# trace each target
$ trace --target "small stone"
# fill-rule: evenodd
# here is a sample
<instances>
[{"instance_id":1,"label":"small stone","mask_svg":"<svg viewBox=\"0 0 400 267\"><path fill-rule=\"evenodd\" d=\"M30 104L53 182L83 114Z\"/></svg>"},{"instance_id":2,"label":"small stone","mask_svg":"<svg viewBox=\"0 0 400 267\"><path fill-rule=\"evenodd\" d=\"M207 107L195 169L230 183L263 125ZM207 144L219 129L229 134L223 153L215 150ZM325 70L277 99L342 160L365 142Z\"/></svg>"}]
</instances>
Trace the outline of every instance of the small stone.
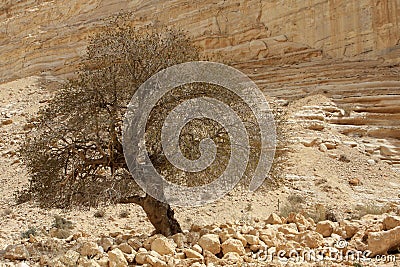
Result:
<instances>
[{"instance_id":1,"label":"small stone","mask_svg":"<svg viewBox=\"0 0 400 267\"><path fill-rule=\"evenodd\" d=\"M334 229L334 225L333 222L327 220L325 221L321 221L317 223L316 228L316 232L320 233L323 237L330 237L332 234Z\"/></svg>"},{"instance_id":2,"label":"small stone","mask_svg":"<svg viewBox=\"0 0 400 267\"><path fill-rule=\"evenodd\" d=\"M223 260L225 260L229 262L230 263L240 264L244 261L243 260L239 254L235 252L229 252L227 253L223 256Z\"/></svg>"},{"instance_id":3,"label":"small stone","mask_svg":"<svg viewBox=\"0 0 400 267\"><path fill-rule=\"evenodd\" d=\"M328 150L327 146L323 143L319 145L319 150L322 152L327 152Z\"/></svg>"},{"instance_id":4,"label":"small stone","mask_svg":"<svg viewBox=\"0 0 400 267\"><path fill-rule=\"evenodd\" d=\"M243 235L238 232L236 232L233 234L233 238L234 238L241 241L244 247L247 245L247 241L244 237Z\"/></svg>"},{"instance_id":5,"label":"small stone","mask_svg":"<svg viewBox=\"0 0 400 267\"><path fill-rule=\"evenodd\" d=\"M187 258L192 258L203 259L204 257L198 252L192 249L185 249L184 252Z\"/></svg>"},{"instance_id":6,"label":"small stone","mask_svg":"<svg viewBox=\"0 0 400 267\"><path fill-rule=\"evenodd\" d=\"M28 251L24 245L22 244L18 244L20 245L10 245L6 247L4 255L4 258L12 260L25 260L29 258L30 256Z\"/></svg>"},{"instance_id":7,"label":"small stone","mask_svg":"<svg viewBox=\"0 0 400 267\"><path fill-rule=\"evenodd\" d=\"M109 267L109 259L106 255L105 257L101 257L101 258L97 260L97 263L102 267Z\"/></svg>"},{"instance_id":8,"label":"small stone","mask_svg":"<svg viewBox=\"0 0 400 267\"><path fill-rule=\"evenodd\" d=\"M229 252L235 252L239 254L239 255L243 255L245 254L245 250L243 245L241 241L236 239L231 238L227 240L221 245L222 249L224 255Z\"/></svg>"},{"instance_id":9,"label":"small stone","mask_svg":"<svg viewBox=\"0 0 400 267\"><path fill-rule=\"evenodd\" d=\"M383 229L386 230L390 230L396 227L400 226L400 216L397 216L389 215L385 217L383 221Z\"/></svg>"},{"instance_id":10,"label":"small stone","mask_svg":"<svg viewBox=\"0 0 400 267\"><path fill-rule=\"evenodd\" d=\"M267 224L282 224L282 220L280 216L275 213L271 213L271 215L269 217L266 221Z\"/></svg>"},{"instance_id":11,"label":"small stone","mask_svg":"<svg viewBox=\"0 0 400 267\"><path fill-rule=\"evenodd\" d=\"M173 255L175 251L175 248L171 241L164 237L157 237L151 244L151 250L158 252L161 255Z\"/></svg>"},{"instance_id":12,"label":"small stone","mask_svg":"<svg viewBox=\"0 0 400 267\"><path fill-rule=\"evenodd\" d=\"M375 165L376 163L377 162L373 159L368 159L367 162L369 165Z\"/></svg>"},{"instance_id":13,"label":"small stone","mask_svg":"<svg viewBox=\"0 0 400 267\"><path fill-rule=\"evenodd\" d=\"M55 237L59 239L65 239L72 235L72 231L68 229L51 228L49 232L49 234L51 237Z\"/></svg>"},{"instance_id":14,"label":"small stone","mask_svg":"<svg viewBox=\"0 0 400 267\"><path fill-rule=\"evenodd\" d=\"M107 252L111 247L114 243L112 238L106 237L102 237L98 242L98 243L103 249L103 250Z\"/></svg>"},{"instance_id":15,"label":"small stone","mask_svg":"<svg viewBox=\"0 0 400 267\"><path fill-rule=\"evenodd\" d=\"M353 178L349 180L349 184L353 186L357 186L361 185L361 180L358 178Z\"/></svg>"},{"instance_id":16,"label":"small stone","mask_svg":"<svg viewBox=\"0 0 400 267\"><path fill-rule=\"evenodd\" d=\"M151 249L151 245L154 240L160 237L164 237L164 236L160 234L155 234L157 235L154 235L148 238L143 242L143 246L146 250L150 250Z\"/></svg>"},{"instance_id":17,"label":"small stone","mask_svg":"<svg viewBox=\"0 0 400 267\"><path fill-rule=\"evenodd\" d=\"M215 234L206 234L201 237L198 242L198 243L204 251L205 250L209 251L214 254L214 255L219 253L221 250L221 246L219 238L219 236Z\"/></svg>"},{"instance_id":18,"label":"small stone","mask_svg":"<svg viewBox=\"0 0 400 267\"><path fill-rule=\"evenodd\" d=\"M77 252L72 250L68 250L64 255L60 257L60 261L64 264L69 267L73 267L76 266L78 260L80 256L81 255Z\"/></svg>"},{"instance_id":19,"label":"small stone","mask_svg":"<svg viewBox=\"0 0 400 267\"><path fill-rule=\"evenodd\" d=\"M246 240L249 245L258 245L260 240L259 241L259 237L257 236L246 234L247 235L243 235L243 236Z\"/></svg>"},{"instance_id":20,"label":"small stone","mask_svg":"<svg viewBox=\"0 0 400 267\"><path fill-rule=\"evenodd\" d=\"M135 250L137 251L138 250L143 246L143 243L137 238L132 238L127 241L130 246Z\"/></svg>"},{"instance_id":21,"label":"small stone","mask_svg":"<svg viewBox=\"0 0 400 267\"><path fill-rule=\"evenodd\" d=\"M295 223L290 223L288 224L287 224L279 226L277 230L282 233L287 235L290 234L295 235L299 233L297 226Z\"/></svg>"},{"instance_id":22,"label":"small stone","mask_svg":"<svg viewBox=\"0 0 400 267\"><path fill-rule=\"evenodd\" d=\"M13 120L11 119L8 119L4 120L0 123L3 125L9 125L13 123Z\"/></svg>"},{"instance_id":23,"label":"small stone","mask_svg":"<svg viewBox=\"0 0 400 267\"><path fill-rule=\"evenodd\" d=\"M345 239L349 239L353 237L358 231L360 227L357 223L348 221L346 220L344 220L339 223L340 228L339 226L338 230L340 231L342 228L342 230L339 234Z\"/></svg>"},{"instance_id":24,"label":"small stone","mask_svg":"<svg viewBox=\"0 0 400 267\"><path fill-rule=\"evenodd\" d=\"M82 256L86 256L91 257L101 254L103 252L96 243L92 242L87 242L83 244L80 249L80 253Z\"/></svg>"},{"instance_id":25,"label":"small stone","mask_svg":"<svg viewBox=\"0 0 400 267\"><path fill-rule=\"evenodd\" d=\"M95 260L93 259L89 259L85 257L81 257L78 262L78 265L74 265L74 266L91 267L100 267L99 263Z\"/></svg>"},{"instance_id":26,"label":"small stone","mask_svg":"<svg viewBox=\"0 0 400 267\"><path fill-rule=\"evenodd\" d=\"M117 248L121 250L124 253L128 254L132 254L133 252L133 248L129 245L126 243L121 243Z\"/></svg>"},{"instance_id":27,"label":"small stone","mask_svg":"<svg viewBox=\"0 0 400 267\"><path fill-rule=\"evenodd\" d=\"M146 250L145 252L141 251L137 253L136 252L136 256L135 259L137 263L142 265L146 263L146 258L148 254L149 256L149 254Z\"/></svg>"},{"instance_id":28,"label":"small stone","mask_svg":"<svg viewBox=\"0 0 400 267\"><path fill-rule=\"evenodd\" d=\"M186 236L182 233L178 233L176 234L171 237L177 245L178 248L183 248L185 244L187 241L187 240Z\"/></svg>"},{"instance_id":29,"label":"small stone","mask_svg":"<svg viewBox=\"0 0 400 267\"><path fill-rule=\"evenodd\" d=\"M109 260L109 266L112 267L124 267L128 266L128 263L122 251L117 248L114 249L108 252Z\"/></svg>"},{"instance_id":30,"label":"small stone","mask_svg":"<svg viewBox=\"0 0 400 267\"><path fill-rule=\"evenodd\" d=\"M295 237L295 241L301 244L302 246L313 249L323 245L324 243L323 236L320 234L316 232L308 230L299 234Z\"/></svg>"},{"instance_id":31,"label":"small stone","mask_svg":"<svg viewBox=\"0 0 400 267\"><path fill-rule=\"evenodd\" d=\"M196 244L193 246L192 245L192 249L197 252L201 254L203 251L202 247L200 245Z\"/></svg>"},{"instance_id":32,"label":"small stone","mask_svg":"<svg viewBox=\"0 0 400 267\"><path fill-rule=\"evenodd\" d=\"M156 257L150 256L152 255L147 255L146 260L146 262L152 266L153 267L167 267L167 266L166 262L165 262L161 260Z\"/></svg>"}]
</instances>

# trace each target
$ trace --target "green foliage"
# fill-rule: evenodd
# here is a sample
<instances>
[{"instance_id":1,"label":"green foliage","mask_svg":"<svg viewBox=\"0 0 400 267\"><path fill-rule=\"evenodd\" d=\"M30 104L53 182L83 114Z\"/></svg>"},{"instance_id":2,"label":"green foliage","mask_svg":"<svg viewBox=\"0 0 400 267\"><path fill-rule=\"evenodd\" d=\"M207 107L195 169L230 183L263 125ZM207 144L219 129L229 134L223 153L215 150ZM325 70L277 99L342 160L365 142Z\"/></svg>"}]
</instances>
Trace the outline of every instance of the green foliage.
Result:
<instances>
[{"instance_id":1,"label":"green foliage","mask_svg":"<svg viewBox=\"0 0 400 267\"><path fill-rule=\"evenodd\" d=\"M24 161L28 168L31 179L29 188L20 191L20 202L31 198L37 201L44 207L95 206L102 202L111 202L140 191L128 173L122 149L122 122L126 107L137 88L152 75L162 69L176 64L199 59L199 50L182 31L161 27L147 28L139 30L130 26L125 15L121 15L91 39L87 49L87 53L76 76L64 84L54 97L39 114L40 123L28 136L20 151Z\"/></svg>"},{"instance_id":2,"label":"green foliage","mask_svg":"<svg viewBox=\"0 0 400 267\"><path fill-rule=\"evenodd\" d=\"M31 227L26 231L21 233L21 237L27 239L28 237L29 239L31 235L34 236L37 234L37 231L35 227Z\"/></svg>"},{"instance_id":3,"label":"green foliage","mask_svg":"<svg viewBox=\"0 0 400 267\"><path fill-rule=\"evenodd\" d=\"M62 230L71 229L73 228L73 223L70 221L61 216L57 215L55 216L54 217L54 223L53 221L52 227L59 229L64 229Z\"/></svg>"}]
</instances>

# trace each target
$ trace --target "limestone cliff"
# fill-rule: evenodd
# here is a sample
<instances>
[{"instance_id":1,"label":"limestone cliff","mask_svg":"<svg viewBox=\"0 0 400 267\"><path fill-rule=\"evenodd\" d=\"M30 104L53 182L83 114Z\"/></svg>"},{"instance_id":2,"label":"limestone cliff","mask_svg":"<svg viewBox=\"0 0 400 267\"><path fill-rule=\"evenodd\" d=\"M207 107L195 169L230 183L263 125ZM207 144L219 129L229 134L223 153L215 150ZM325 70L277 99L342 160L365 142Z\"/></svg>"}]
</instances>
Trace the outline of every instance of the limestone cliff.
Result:
<instances>
[{"instance_id":1,"label":"limestone cliff","mask_svg":"<svg viewBox=\"0 0 400 267\"><path fill-rule=\"evenodd\" d=\"M66 1L45 0L5 0L0 3L0 79L5 80L24 76L44 71L54 74L61 74L71 72L78 57L83 52L88 35L104 23L102 19L120 11L134 11L136 17L135 21L138 25L146 23L155 23L159 22L180 27L188 31L208 53L217 53L234 61L243 62L268 58L274 59L273 63L283 63L288 56L294 56L294 61L303 60L322 55L329 58L370 58L384 57L399 62L400 40L400 0L299 0L277 1L268 0L192 1L174 0L170 1L142 0L73 0Z\"/></svg>"}]
</instances>

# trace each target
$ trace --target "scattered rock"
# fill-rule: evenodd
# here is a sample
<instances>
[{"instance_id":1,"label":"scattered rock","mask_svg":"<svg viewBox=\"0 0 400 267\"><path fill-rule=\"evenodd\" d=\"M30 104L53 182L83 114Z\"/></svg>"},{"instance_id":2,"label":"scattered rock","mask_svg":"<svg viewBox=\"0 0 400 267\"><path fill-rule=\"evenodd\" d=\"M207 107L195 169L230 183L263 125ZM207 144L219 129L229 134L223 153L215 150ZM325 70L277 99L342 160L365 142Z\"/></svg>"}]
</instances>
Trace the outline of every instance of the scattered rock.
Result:
<instances>
[{"instance_id":1,"label":"scattered rock","mask_svg":"<svg viewBox=\"0 0 400 267\"><path fill-rule=\"evenodd\" d=\"M50 229L49 234L51 237L55 237L59 239L66 239L70 236L72 235L72 231L68 229L64 229L56 228L55 227Z\"/></svg>"},{"instance_id":2,"label":"scattered rock","mask_svg":"<svg viewBox=\"0 0 400 267\"><path fill-rule=\"evenodd\" d=\"M112 267L124 267L128 266L128 263L123 253L120 249L116 248L108 252L109 262L109 266Z\"/></svg>"},{"instance_id":3,"label":"scattered rock","mask_svg":"<svg viewBox=\"0 0 400 267\"><path fill-rule=\"evenodd\" d=\"M269 217L265 222L268 224L282 224L282 220L280 216L275 213L271 213L271 215Z\"/></svg>"},{"instance_id":4,"label":"scattered rock","mask_svg":"<svg viewBox=\"0 0 400 267\"><path fill-rule=\"evenodd\" d=\"M69 267L73 267L76 266L78 260L80 256L81 255L77 252L73 250L68 250L64 255L60 257L60 262L61 262L65 265Z\"/></svg>"},{"instance_id":5,"label":"scattered rock","mask_svg":"<svg viewBox=\"0 0 400 267\"><path fill-rule=\"evenodd\" d=\"M390 230L399 226L400 226L400 216L397 216L389 215L385 217L383 221L383 229L386 230Z\"/></svg>"},{"instance_id":6,"label":"scattered rock","mask_svg":"<svg viewBox=\"0 0 400 267\"><path fill-rule=\"evenodd\" d=\"M134 251L132 247L126 243L121 243L117 248L121 250L124 253L128 254L132 254Z\"/></svg>"},{"instance_id":7,"label":"scattered rock","mask_svg":"<svg viewBox=\"0 0 400 267\"><path fill-rule=\"evenodd\" d=\"M240 255L236 252L229 252L225 254L222 259L225 261L227 261L228 265L230 262L230 264L234 263L235 265L239 264L240 265L243 261L243 260Z\"/></svg>"},{"instance_id":8,"label":"scattered rock","mask_svg":"<svg viewBox=\"0 0 400 267\"><path fill-rule=\"evenodd\" d=\"M245 250L243 245L241 241L236 239L231 238L227 240L221 245L222 249L224 255L228 253L229 252L235 252L239 254L239 255L243 255L245 254Z\"/></svg>"},{"instance_id":9,"label":"scattered rock","mask_svg":"<svg viewBox=\"0 0 400 267\"><path fill-rule=\"evenodd\" d=\"M97 244L93 242L84 242L80 249L80 254L83 256L93 257L102 253L103 252Z\"/></svg>"},{"instance_id":10,"label":"scattered rock","mask_svg":"<svg viewBox=\"0 0 400 267\"><path fill-rule=\"evenodd\" d=\"M20 245L10 245L6 247L5 251L4 258L12 260L25 260L29 258L30 256L29 252L23 244L18 244Z\"/></svg>"},{"instance_id":11,"label":"scattered rock","mask_svg":"<svg viewBox=\"0 0 400 267\"><path fill-rule=\"evenodd\" d=\"M321 234L324 237L328 237L332 235L334 228L334 223L330 221L326 220L327 221L321 221L317 223L316 228L316 232Z\"/></svg>"},{"instance_id":12,"label":"scattered rock","mask_svg":"<svg viewBox=\"0 0 400 267\"><path fill-rule=\"evenodd\" d=\"M112 238L108 237L102 237L98 242L98 243L103 249L103 250L107 252L112 246L114 243Z\"/></svg>"},{"instance_id":13,"label":"scattered rock","mask_svg":"<svg viewBox=\"0 0 400 267\"><path fill-rule=\"evenodd\" d=\"M387 231L373 232L369 232L368 235L368 248L371 252L371 256L380 255L384 255L388 253L388 251L391 251L396 249L400 247L400 226L399 226Z\"/></svg>"},{"instance_id":14,"label":"scattered rock","mask_svg":"<svg viewBox=\"0 0 400 267\"><path fill-rule=\"evenodd\" d=\"M313 231L307 230L307 231L300 233L295 237L295 241L302 245L304 247L310 248L313 249L323 245L324 243L323 237L322 235L318 233Z\"/></svg>"},{"instance_id":15,"label":"scattered rock","mask_svg":"<svg viewBox=\"0 0 400 267\"><path fill-rule=\"evenodd\" d=\"M166 238L162 236L155 239L154 240L151 244L151 250L155 251L161 255L173 255L175 250L175 248L171 241Z\"/></svg>"},{"instance_id":16,"label":"scattered rock","mask_svg":"<svg viewBox=\"0 0 400 267\"><path fill-rule=\"evenodd\" d=\"M245 239L247 243L247 244L252 245L258 245L260 240L258 236L251 235L249 234L245 234L247 235L243 235L243 236Z\"/></svg>"},{"instance_id":17,"label":"scattered rock","mask_svg":"<svg viewBox=\"0 0 400 267\"><path fill-rule=\"evenodd\" d=\"M221 250L221 246L219 238L219 236L215 234L206 234L201 237L198 242L198 243L204 251L205 250L209 251L214 254L214 255L219 253Z\"/></svg>"},{"instance_id":18,"label":"scattered rock","mask_svg":"<svg viewBox=\"0 0 400 267\"><path fill-rule=\"evenodd\" d=\"M361 180L358 178L354 178L349 180L349 184L353 186L357 186L361 185Z\"/></svg>"},{"instance_id":19,"label":"scattered rock","mask_svg":"<svg viewBox=\"0 0 400 267\"><path fill-rule=\"evenodd\" d=\"M323 143L319 145L319 150L322 152L327 152L328 150L327 146Z\"/></svg>"},{"instance_id":20,"label":"scattered rock","mask_svg":"<svg viewBox=\"0 0 400 267\"><path fill-rule=\"evenodd\" d=\"M7 120L3 120L1 123L1 125L9 125L13 123L13 120L11 119L5 119Z\"/></svg>"},{"instance_id":21,"label":"scattered rock","mask_svg":"<svg viewBox=\"0 0 400 267\"><path fill-rule=\"evenodd\" d=\"M188 258L192 258L203 259L204 257L198 252L192 249L184 249L185 256Z\"/></svg>"},{"instance_id":22,"label":"scattered rock","mask_svg":"<svg viewBox=\"0 0 400 267\"><path fill-rule=\"evenodd\" d=\"M159 259L156 257L149 255L147 255L146 260L146 262L152 266L153 267L167 267L167 264L163 261Z\"/></svg>"},{"instance_id":23,"label":"scattered rock","mask_svg":"<svg viewBox=\"0 0 400 267\"><path fill-rule=\"evenodd\" d=\"M138 250L143 246L143 243L137 238L132 238L127 241L130 246L135 250L137 251Z\"/></svg>"}]
</instances>

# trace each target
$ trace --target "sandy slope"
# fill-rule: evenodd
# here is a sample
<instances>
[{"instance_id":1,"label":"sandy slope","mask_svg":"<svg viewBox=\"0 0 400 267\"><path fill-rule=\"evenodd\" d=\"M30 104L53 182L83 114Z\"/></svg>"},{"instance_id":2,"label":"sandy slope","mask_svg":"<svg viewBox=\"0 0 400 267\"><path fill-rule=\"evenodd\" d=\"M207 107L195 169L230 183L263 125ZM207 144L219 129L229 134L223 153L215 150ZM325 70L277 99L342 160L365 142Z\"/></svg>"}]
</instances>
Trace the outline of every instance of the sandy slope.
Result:
<instances>
[{"instance_id":1,"label":"sandy slope","mask_svg":"<svg viewBox=\"0 0 400 267\"><path fill-rule=\"evenodd\" d=\"M195 208L175 208L176 215L184 228L189 228L192 223L205 224L219 223L256 218L267 218L270 213L278 210L278 199L281 209L289 195L296 194L305 200L303 206L311 209L320 204L333 209L339 217L354 215L356 204L364 205L369 202L383 206L390 202L396 208L399 200L400 176L392 167L382 161L372 165L368 163L369 157L362 150L362 144L336 132L334 128L328 125L321 131L307 129L296 114L308 105L322 105L330 102L328 99L318 96L300 100L288 106L286 119L291 128L290 151L282 176L285 178L279 188L273 190L266 185L254 193L237 189L215 203ZM33 226L44 234L50 229L54 215L59 214L75 222L77 228L95 237L107 233L123 229L148 234L153 230L141 208L136 205L104 207L105 215L102 219L93 217L96 210L80 211L43 210L30 203L15 206L13 195L16 189L26 185L28 178L23 165L18 158L17 150L25 131L29 129L28 121L35 116L35 112L51 97L50 93L39 86L39 77L31 77L0 85L0 180L2 185L0 189L0 250L4 249L6 245L20 242L22 233ZM316 138L328 142L337 141L337 147L321 153L319 146L305 146L302 141ZM362 183L357 186L350 185L349 180L358 178ZM130 217L121 219L119 214L123 210L128 210ZM341 155L350 160L350 163L339 160ZM348 146L348 142L357 143L355 147Z\"/></svg>"}]
</instances>

